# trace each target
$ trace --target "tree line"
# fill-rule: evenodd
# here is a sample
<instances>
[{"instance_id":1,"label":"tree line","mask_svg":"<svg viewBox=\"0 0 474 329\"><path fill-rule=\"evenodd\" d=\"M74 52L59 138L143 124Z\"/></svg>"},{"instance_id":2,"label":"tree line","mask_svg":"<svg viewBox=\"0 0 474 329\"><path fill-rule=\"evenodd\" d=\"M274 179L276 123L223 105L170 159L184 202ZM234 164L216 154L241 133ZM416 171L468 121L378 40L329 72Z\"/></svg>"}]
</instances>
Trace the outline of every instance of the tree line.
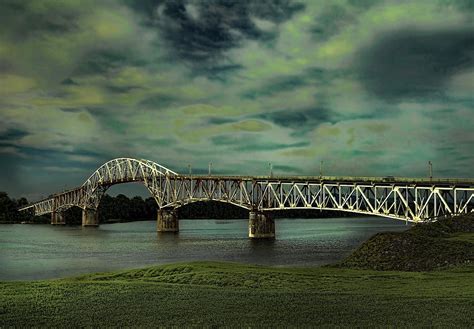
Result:
<instances>
[{"instance_id":1,"label":"tree line","mask_svg":"<svg viewBox=\"0 0 474 329\"><path fill-rule=\"evenodd\" d=\"M98 210L99 223L130 221L147 220L156 219L158 208L156 201L151 197L144 199L138 195L131 198L119 193L116 197L105 194L102 198ZM178 218L195 219L231 219L248 218L248 210L228 203L215 201L201 201L188 204L181 207L177 208L177 212ZM25 212L19 212L17 209L28 204L27 198L14 199L9 197L6 192L0 192L0 223L18 223L22 222L49 223L51 219L51 215L35 216ZM323 211L311 209L301 209L299 210L283 210L275 211L270 215L275 218L301 218L324 217L338 217L357 216L357 214L337 211ZM71 207L65 211L66 224L80 224L82 220L82 210L78 207Z\"/></svg>"},{"instance_id":2,"label":"tree line","mask_svg":"<svg viewBox=\"0 0 474 329\"><path fill-rule=\"evenodd\" d=\"M28 214L23 212L19 212L17 209L28 204L27 198L14 199L9 197L6 192L0 192L0 222L9 222L13 223L17 222L28 221L32 217Z\"/></svg>"},{"instance_id":3,"label":"tree line","mask_svg":"<svg viewBox=\"0 0 474 329\"><path fill-rule=\"evenodd\" d=\"M119 193L116 197L105 194L102 198L98 208L99 223L113 222L147 220L156 219L158 208L156 201L151 197L144 199L139 195L131 198ZM242 208L216 201L210 201L208 202L198 202L177 208L178 218L214 218L218 219L223 218L248 218L248 211ZM18 223L23 222L50 223L51 217L49 214L41 216L33 216L26 212L18 212L19 208L28 204L27 198L22 198L18 199L10 198L6 192L0 192L0 223ZM80 224L82 220L82 210L78 207L71 207L65 211L66 224Z\"/></svg>"}]
</instances>

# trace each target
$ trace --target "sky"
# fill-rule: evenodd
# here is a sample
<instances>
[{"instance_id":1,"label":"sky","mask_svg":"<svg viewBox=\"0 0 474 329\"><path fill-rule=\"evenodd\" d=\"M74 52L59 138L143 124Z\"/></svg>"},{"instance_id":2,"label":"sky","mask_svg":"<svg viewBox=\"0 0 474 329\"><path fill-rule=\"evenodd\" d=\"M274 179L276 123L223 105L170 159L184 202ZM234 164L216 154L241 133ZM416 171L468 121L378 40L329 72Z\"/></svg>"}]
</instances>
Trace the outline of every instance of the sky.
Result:
<instances>
[{"instance_id":1,"label":"sky","mask_svg":"<svg viewBox=\"0 0 474 329\"><path fill-rule=\"evenodd\" d=\"M189 163L194 173L206 172L210 161L215 174L266 175L271 162L275 175L318 175L323 160L323 175L342 175L428 177L428 160L433 162L434 177L474 177L474 2L470 0L389 1L373 0L274 0L206 0L120 0L42 1L2 0L0 5L0 189L15 197L24 196L33 199L67 188L78 186L105 161L118 157L147 158L178 172L187 173Z\"/></svg>"}]
</instances>

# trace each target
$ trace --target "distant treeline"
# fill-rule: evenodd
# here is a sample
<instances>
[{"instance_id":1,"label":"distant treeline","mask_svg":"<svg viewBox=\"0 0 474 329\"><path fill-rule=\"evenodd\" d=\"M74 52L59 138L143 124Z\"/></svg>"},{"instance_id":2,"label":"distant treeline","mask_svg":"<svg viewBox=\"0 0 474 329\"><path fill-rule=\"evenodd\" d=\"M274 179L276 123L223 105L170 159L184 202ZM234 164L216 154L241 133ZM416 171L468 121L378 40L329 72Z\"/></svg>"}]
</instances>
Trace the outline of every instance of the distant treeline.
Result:
<instances>
[{"instance_id":1,"label":"distant treeline","mask_svg":"<svg viewBox=\"0 0 474 329\"><path fill-rule=\"evenodd\" d=\"M113 197L107 194L101 200L98 210L99 222L101 223L123 221L149 220L156 219L158 207L154 199L151 197L144 199L139 196L129 198L122 194ZM193 203L177 208L178 218L197 219L229 219L248 218L248 210L228 203L213 201L194 202ZM36 216L26 213L17 211L18 208L28 204L27 198L13 199L9 198L8 194L4 192L0 192L0 223L15 223L24 222L49 223L51 219L50 215ZM334 211L304 210L284 210L272 212L271 216L275 218L297 218L330 217L334 216L338 217L355 216L358 215L345 212ZM80 224L82 220L82 210L77 207L73 207L66 210L65 215L67 224Z\"/></svg>"},{"instance_id":2,"label":"distant treeline","mask_svg":"<svg viewBox=\"0 0 474 329\"><path fill-rule=\"evenodd\" d=\"M102 197L98 210L99 222L102 223L110 222L131 221L143 220L156 218L157 206L155 200L151 197L144 199L139 196L137 196L130 198L122 194L113 197L107 194ZM65 211L65 219L67 224L81 224L82 220L82 210L78 207L72 207Z\"/></svg>"},{"instance_id":3,"label":"distant treeline","mask_svg":"<svg viewBox=\"0 0 474 329\"><path fill-rule=\"evenodd\" d=\"M19 207L29 204L26 198L15 199L11 199L6 192L0 192L0 222L17 222L28 221L31 216L25 213L18 212L17 210Z\"/></svg>"},{"instance_id":4,"label":"distant treeline","mask_svg":"<svg viewBox=\"0 0 474 329\"><path fill-rule=\"evenodd\" d=\"M156 219L158 207L155 200L151 197L144 199L139 196L129 198L121 193L115 197L105 194L101 200L98 210L99 222L101 223L121 221L131 221L152 219ZM248 218L248 211L242 208L221 202L212 201L208 202L197 202L178 208L178 218ZM5 223L34 222L37 223L50 223L51 217L49 214L41 216L33 216L27 213L17 211L20 207L28 204L27 198L21 198L17 200L9 197L6 192L0 192L0 222ZM65 211L66 224L80 224L82 220L82 210L78 207L71 207Z\"/></svg>"}]
</instances>

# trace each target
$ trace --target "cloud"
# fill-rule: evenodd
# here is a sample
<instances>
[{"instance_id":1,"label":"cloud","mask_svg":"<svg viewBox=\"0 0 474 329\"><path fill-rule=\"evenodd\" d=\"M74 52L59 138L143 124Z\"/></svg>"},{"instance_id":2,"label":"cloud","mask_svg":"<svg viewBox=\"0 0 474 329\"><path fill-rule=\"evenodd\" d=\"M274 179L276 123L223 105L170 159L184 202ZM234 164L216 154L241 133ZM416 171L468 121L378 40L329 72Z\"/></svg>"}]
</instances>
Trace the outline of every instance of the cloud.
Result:
<instances>
[{"instance_id":1,"label":"cloud","mask_svg":"<svg viewBox=\"0 0 474 329\"><path fill-rule=\"evenodd\" d=\"M65 182L71 186L79 184L101 163L113 157L126 156L148 158L185 173L188 163L204 172L211 160L217 172L232 174L267 174L269 161L282 173L309 174L319 173L319 161L324 160L325 171L337 174L424 176L426 161L434 161L438 175L467 176L472 163L473 126L472 5L470 1L447 1L341 0L330 2L320 0L266 1L187 0L25 1L0 1L0 155L3 168L16 171L11 181L1 185L21 193L20 185L38 195L43 188L52 193ZM69 167L78 169L74 173L61 172Z\"/></svg>"},{"instance_id":2,"label":"cloud","mask_svg":"<svg viewBox=\"0 0 474 329\"><path fill-rule=\"evenodd\" d=\"M145 16L148 24L158 28L160 34L170 47L170 55L195 64L206 64L212 68L224 56L226 51L239 46L243 40L249 39L254 40L270 40L276 38L276 25L289 19L296 12L301 10L305 7L300 3L288 0L276 1L225 1L219 0L205 1L172 1L145 2L146 4L129 4L136 10Z\"/></svg>"},{"instance_id":3,"label":"cloud","mask_svg":"<svg viewBox=\"0 0 474 329\"><path fill-rule=\"evenodd\" d=\"M304 86L307 84L304 77L296 76L282 76L284 77L279 77L270 82L265 86L256 89L246 91L241 95L245 98L254 99L264 96L269 96L290 90L298 89L298 87Z\"/></svg>"},{"instance_id":4,"label":"cloud","mask_svg":"<svg viewBox=\"0 0 474 329\"><path fill-rule=\"evenodd\" d=\"M273 122L283 127L289 127L299 131L301 133L305 132L312 129L321 123L325 123L331 120L331 115L329 111L325 108L321 107L314 107L316 108L298 109L289 109L281 111L261 114L259 117Z\"/></svg>"},{"instance_id":5,"label":"cloud","mask_svg":"<svg viewBox=\"0 0 474 329\"><path fill-rule=\"evenodd\" d=\"M234 150L242 152L242 151L249 152L247 151L254 152L258 151L261 152L271 152L277 150L298 148L310 146L308 141L302 142L288 143L290 144L272 142L266 141L255 141L255 138L253 136L225 135L218 135L211 138L212 143L217 146L225 146Z\"/></svg>"},{"instance_id":6,"label":"cloud","mask_svg":"<svg viewBox=\"0 0 474 329\"><path fill-rule=\"evenodd\" d=\"M361 81L367 89L376 96L390 100L397 100L405 98L430 96L430 95L442 93L445 84L449 82L451 77L465 70L473 69L474 63L474 28L463 28L437 29L404 28L400 30L392 31L379 35L370 46L364 47L358 55L359 60L356 65Z\"/></svg>"},{"instance_id":7,"label":"cloud","mask_svg":"<svg viewBox=\"0 0 474 329\"><path fill-rule=\"evenodd\" d=\"M32 79L16 75L10 74L0 74L0 79L2 82L0 90L0 95L9 95L28 92L36 86L36 81Z\"/></svg>"}]
</instances>

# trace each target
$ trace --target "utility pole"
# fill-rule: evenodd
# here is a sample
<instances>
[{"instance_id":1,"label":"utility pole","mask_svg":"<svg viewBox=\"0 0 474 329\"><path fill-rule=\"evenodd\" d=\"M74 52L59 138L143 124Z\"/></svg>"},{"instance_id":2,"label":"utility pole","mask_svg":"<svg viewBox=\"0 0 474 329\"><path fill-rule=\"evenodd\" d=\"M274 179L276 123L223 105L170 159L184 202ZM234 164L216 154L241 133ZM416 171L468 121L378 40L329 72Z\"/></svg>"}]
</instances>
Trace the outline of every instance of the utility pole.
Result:
<instances>
[{"instance_id":1,"label":"utility pole","mask_svg":"<svg viewBox=\"0 0 474 329\"><path fill-rule=\"evenodd\" d=\"M269 163L270 174L270 178L272 178L273 177L272 164L273 163Z\"/></svg>"},{"instance_id":2,"label":"utility pole","mask_svg":"<svg viewBox=\"0 0 474 329\"><path fill-rule=\"evenodd\" d=\"M429 170L429 174L430 180L431 181L433 177L433 171L432 162L430 161L428 161Z\"/></svg>"},{"instance_id":3,"label":"utility pole","mask_svg":"<svg viewBox=\"0 0 474 329\"><path fill-rule=\"evenodd\" d=\"M212 162L209 162L208 169L208 175L211 176L211 172Z\"/></svg>"}]
</instances>

